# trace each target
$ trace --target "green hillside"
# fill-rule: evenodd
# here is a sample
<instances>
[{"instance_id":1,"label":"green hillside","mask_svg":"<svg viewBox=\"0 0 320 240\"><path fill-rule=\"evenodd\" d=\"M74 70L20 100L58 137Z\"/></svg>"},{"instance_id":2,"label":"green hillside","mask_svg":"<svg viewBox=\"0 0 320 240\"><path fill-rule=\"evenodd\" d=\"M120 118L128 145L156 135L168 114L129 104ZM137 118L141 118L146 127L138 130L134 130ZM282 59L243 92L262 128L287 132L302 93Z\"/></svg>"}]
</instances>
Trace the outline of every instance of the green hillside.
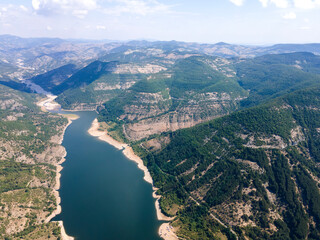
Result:
<instances>
[{"instance_id":1,"label":"green hillside","mask_svg":"<svg viewBox=\"0 0 320 240\"><path fill-rule=\"evenodd\" d=\"M15 81L9 80L5 80L7 81L0 81L0 84L19 91L31 93L32 91L28 86L22 83Z\"/></svg>"},{"instance_id":2,"label":"green hillside","mask_svg":"<svg viewBox=\"0 0 320 240\"><path fill-rule=\"evenodd\" d=\"M54 90L54 88L60 85L65 81L73 74L77 71L76 66L72 64L69 64L58 68L36 76L30 79L32 82L40 86L45 90L49 92L52 90L54 94L59 93Z\"/></svg>"},{"instance_id":3,"label":"green hillside","mask_svg":"<svg viewBox=\"0 0 320 240\"><path fill-rule=\"evenodd\" d=\"M228 64L221 64L217 58L207 57L191 57L177 61L173 66L166 71L151 75L145 79L137 82L130 88L114 98L106 102L100 110L99 120L107 122L112 122L117 124L118 128L123 125L123 133L129 139L139 140L152 134L159 133L157 126L161 127L160 125L165 122L169 127L165 131L169 131L186 126L192 126L203 121L212 119L218 116L224 115L236 110L239 106L239 101L247 96L247 92L238 83L235 76L227 76L229 72L233 72ZM154 129L150 131L146 130L146 134L135 129L141 125L153 125Z\"/></svg>"},{"instance_id":4,"label":"green hillside","mask_svg":"<svg viewBox=\"0 0 320 240\"><path fill-rule=\"evenodd\" d=\"M260 103L296 90L302 89L302 88L315 85L320 83L320 76L314 73L309 73L291 65L291 63L288 59L296 59L294 55L288 54L290 55L275 55L265 56L261 58L257 58L236 64L237 75L240 86L250 91L249 97L241 102L242 106L246 107L256 105ZM317 65L318 57L315 61L305 65L306 68L312 68ZM287 59L282 61L283 58ZM286 62L289 65L285 65Z\"/></svg>"},{"instance_id":5,"label":"green hillside","mask_svg":"<svg viewBox=\"0 0 320 240\"><path fill-rule=\"evenodd\" d=\"M124 134L129 140L140 140L153 134L159 134L161 128L163 132L175 131L180 128L189 127L204 121L228 114L240 109L251 107L294 91L319 84L320 78L312 69L317 69L318 57L308 53L295 53L293 54L271 55L243 60L234 59L230 60L206 56L194 56L179 60L166 71L152 75L146 79L137 82L130 88L122 92L121 95L109 100L99 109L100 113L99 120L107 122L116 122L118 129L123 129L120 135ZM299 60L303 66L303 70L292 64ZM164 128L160 123L166 123L168 127ZM147 130L152 126L155 130Z\"/></svg>"},{"instance_id":6,"label":"green hillside","mask_svg":"<svg viewBox=\"0 0 320 240\"><path fill-rule=\"evenodd\" d=\"M241 111L198 126L158 137L159 141L165 137L170 137L170 143L161 150L153 150L147 142L134 145L135 150L141 154L153 177L155 186L159 188L158 193L163 196L160 203L164 212L169 215L176 215L173 225L180 226L178 235L187 239L212 239L216 230L208 219L208 214L211 213L233 228L241 240L245 237L252 239L316 239L320 237L319 229L320 225L320 200L319 183L320 171L319 167L320 155L320 131L320 88L314 88L293 93L277 99L267 104Z\"/></svg>"},{"instance_id":7,"label":"green hillside","mask_svg":"<svg viewBox=\"0 0 320 240\"><path fill-rule=\"evenodd\" d=\"M266 64L284 64L294 66L297 68L307 72L320 73L320 56L309 52L297 52L293 53L281 54L276 54L270 55L270 54L254 58L257 63Z\"/></svg>"},{"instance_id":8,"label":"green hillside","mask_svg":"<svg viewBox=\"0 0 320 240\"><path fill-rule=\"evenodd\" d=\"M226 93L233 98L242 99L241 107L249 107L293 91L319 83L318 71L320 63L319 57L311 53L295 53L268 55L257 57L253 59L226 59L202 55L175 59L171 64L166 63L168 55L156 55L148 54L149 49L131 48L127 46L122 46L105 55L105 60L116 60L120 62L105 62L97 61L80 70L62 83L52 88L52 92L60 95L57 100L65 108L72 108L78 104L88 105L92 108L120 94L128 95L129 100L131 92L159 93L168 88L174 106L181 103L181 98L185 99L187 95L195 93ZM146 66L148 61L156 65L167 68L160 73L139 74L133 73L114 73L115 70L127 65ZM127 81L136 83L128 90L128 85L122 87ZM109 84L109 88L105 89L100 86ZM110 86L120 85L116 88ZM120 97L125 100L125 95ZM188 96L189 100L193 98Z\"/></svg>"},{"instance_id":9,"label":"green hillside","mask_svg":"<svg viewBox=\"0 0 320 240\"><path fill-rule=\"evenodd\" d=\"M45 219L56 209L56 200L53 192L56 182L56 164L61 161L64 155L63 149L57 141L52 139L59 139L68 121L61 116L43 112L40 109L35 103L39 100L37 95L20 92L0 84L0 193L0 239L60 239L60 228L56 222L44 223Z\"/></svg>"},{"instance_id":10,"label":"green hillside","mask_svg":"<svg viewBox=\"0 0 320 240\"><path fill-rule=\"evenodd\" d=\"M84 68L78 71L73 75L62 83L51 89L54 94L58 94L63 92L69 89L73 89L81 87L88 85L99 78L103 75L108 73L115 63L113 62L105 62L95 61Z\"/></svg>"},{"instance_id":11,"label":"green hillside","mask_svg":"<svg viewBox=\"0 0 320 240\"><path fill-rule=\"evenodd\" d=\"M64 109L71 109L76 106L83 104L87 106L92 106L92 109L95 109L97 105L99 105L116 96L123 92L123 88L126 88L131 85L140 80L145 78L145 76L138 74L113 74L108 72L101 74L97 74L96 79L90 83L83 83L82 87L68 89L61 93L56 100Z\"/></svg>"},{"instance_id":12,"label":"green hillside","mask_svg":"<svg viewBox=\"0 0 320 240\"><path fill-rule=\"evenodd\" d=\"M212 66L212 62L217 58L203 57L190 57L177 62L173 68L173 75L169 82L174 92L178 97L186 91L214 92L219 92L217 93L225 92L233 94L236 97L246 95L246 91L242 88L239 85L235 79L235 77L229 77L225 74L228 70L222 71L225 69L219 71ZM230 67L234 67L227 65L223 67L231 71Z\"/></svg>"},{"instance_id":13,"label":"green hillside","mask_svg":"<svg viewBox=\"0 0 320 240\"><path fill-rule=\"evenodd\" d=\"M307 44L277 44L272 46L266 47L265 47L263 52L264 54L269 53L275 54L282 53L302 52L307 52L319 54L320 52L320 44L318 43L311 43Z\"/></svg>"}]
</instances>

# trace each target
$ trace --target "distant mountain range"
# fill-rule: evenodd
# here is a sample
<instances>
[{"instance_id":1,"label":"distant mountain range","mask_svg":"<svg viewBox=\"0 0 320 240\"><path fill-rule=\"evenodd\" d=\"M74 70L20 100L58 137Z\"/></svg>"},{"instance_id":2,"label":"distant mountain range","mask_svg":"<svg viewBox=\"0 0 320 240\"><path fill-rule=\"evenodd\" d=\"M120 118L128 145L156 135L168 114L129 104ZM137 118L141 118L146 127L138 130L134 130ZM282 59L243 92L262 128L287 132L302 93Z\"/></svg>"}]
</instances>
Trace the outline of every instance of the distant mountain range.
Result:
<instances>
[{"instance_id":1,"label":"distant mountain range","mask_svg":"<svg viewBox=\"0 0 320 240\"><path fill-rule=\"evenodd\" d=\"M229 57L253 57L268 54L274 54L296 52L310 52L316 54L320 54L320 44L280 44L266 47L256 46L234 45L221 42L216 44L208 44L190 43L174 41L154 41L152 42L143 40L139 41L117 42L107 41L65 40L57 38L22 38L10 35L0 35L0 64L7 64L6 69L1 69L0 74L9 74L12 78L19 79L32 76L49 71L67 64L73 64L82 67L94 60L102 59L109 59L118 53L123 53L127 50L134 51L150 51L153 49L164 53L171 52L181 53L186 52L193 54L204 54L212 56ZM20 70L10 75L10 69L18 68Z\"/></svg>"}]
</instances>

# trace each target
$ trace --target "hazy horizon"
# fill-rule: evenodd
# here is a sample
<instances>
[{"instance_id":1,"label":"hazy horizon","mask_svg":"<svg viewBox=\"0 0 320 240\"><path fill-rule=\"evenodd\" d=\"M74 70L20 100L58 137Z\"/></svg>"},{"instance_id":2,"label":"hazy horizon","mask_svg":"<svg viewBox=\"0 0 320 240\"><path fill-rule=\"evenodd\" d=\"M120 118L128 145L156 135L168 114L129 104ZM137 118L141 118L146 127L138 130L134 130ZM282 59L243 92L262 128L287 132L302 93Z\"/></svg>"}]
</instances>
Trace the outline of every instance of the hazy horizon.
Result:
<instances>
[{"instance_id":1,"label":"hazy horizon","mask_svg":"<svg viewBox=\"0 0 320 240\"><path fill-rule=\"evenodd\" d=\"M2 0L0 4L0 34L9 34L24 37L43 37L68 39L109 40L121 41L147 39L166 41L174 40L187 42L208 43L226 42L234 44L257 45L270 45L278 43L314 43L319 42L320 34L318 30L320 26L320 0L223 0L209 1L201 0L196 2L189 0L70 0L17 0L13 2L9 0Z\"/></svg>"},{"instance_id":2,"label":"hazy horizon","mask_svg":"<svg viewBox=\"0 0 320 240\"><path fill-rule=\"evenodd\" d=\"M309 44L320 44L320 40L319 42L303 42L299 43L287 42L281 42L266 43L264 44L260 43L254 44L256 43L237 43L221 41L217 42L204 42L188 41L178 40L172 39L172 40L150 39L145 39L141 38L135 39L127 39L123 40L111 39L100 39L78 38L69 38L53 37L39 36L27 37L11 34L0 34L0 36L5 36L5 35L22 38L25 39L58 39L67 41L92 42L103 42L108 43L117 42L121 42L125 43L133 41L137 41L158 42L179 42L199 44L213 44L211 45L222 43L233 45L251 46L254 47L266 47L275 45L280 44L296 44L300 45Z\"/></svg>"}]
</instances>

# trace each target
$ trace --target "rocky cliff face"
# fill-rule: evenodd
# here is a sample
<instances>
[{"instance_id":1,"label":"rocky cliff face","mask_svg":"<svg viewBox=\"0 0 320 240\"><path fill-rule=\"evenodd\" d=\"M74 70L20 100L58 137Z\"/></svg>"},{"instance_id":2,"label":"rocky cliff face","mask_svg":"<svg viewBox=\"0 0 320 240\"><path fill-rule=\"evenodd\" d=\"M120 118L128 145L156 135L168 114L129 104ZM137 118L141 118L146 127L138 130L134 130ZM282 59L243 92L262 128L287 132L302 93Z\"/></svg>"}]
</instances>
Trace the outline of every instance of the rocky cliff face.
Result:
<instances>
[{"instance_id":1,"label":"rocky cliff face","mask_svg":"<svg viewBox=\"0 0 320 240\"><path fill-rule=\"evenodd\" d=\"M198 124L227 114L235 110L240 99L232 99L227 93L223 93L220 95L217 93L207 93L199 94L189 93L186 97L178 100L184 103L182 104L175 109L175 111L170 111L168 104L161 104L161 98L157 98L155 102L150 101L146 96L148 94L144 94L144 100L137 100L140 102L144 101L150 103L148 104L156 103L156 105L145 107L140 107L133 105L125 106L124 109L125 113L121 115L120 119L128 119L133 121L133 123L125 123L123 126L123 132L128 139L132 141L137 141L155 134L160 134L164 132L175 131L179 129L192 127ZM160 109L156 106L163 105L168 107ZM172 103L172 99L170 98L166 100ZM157 96L157 94L152 94L152 96ZM189 98L192 94L193 98Z\"/></svg>"}]
</instances>

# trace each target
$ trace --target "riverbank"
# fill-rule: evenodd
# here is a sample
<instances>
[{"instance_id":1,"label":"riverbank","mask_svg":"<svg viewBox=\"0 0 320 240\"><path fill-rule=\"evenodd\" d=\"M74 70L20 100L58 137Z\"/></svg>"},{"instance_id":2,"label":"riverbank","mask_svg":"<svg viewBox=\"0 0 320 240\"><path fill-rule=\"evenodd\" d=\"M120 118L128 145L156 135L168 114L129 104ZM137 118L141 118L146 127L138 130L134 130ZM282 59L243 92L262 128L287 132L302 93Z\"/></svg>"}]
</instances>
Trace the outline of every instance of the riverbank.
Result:
<instances>
[{"instance_id":1,"label":"riverbank","mask_svg":"<svg viewBox=\"0 0 320 240\"><path fill-rule=\"evenodd\" d=\"M61 199L59 194L60 184L61 172L63 168L61 165L66 159L65 158L67 154L67 153L64 148L64 156L58 156L62 159L57 163L53 165L56 167L56 171L55 186L53 190L53 193L55 197L56 201L56 209L46 218L45 223L47 223L51 221L55 216L61 213ZM49 95L44 99L38 102L37 104L41 109L41 110L46 112L59 109L59 104L55 103L54 100L57 97L53 95ZM72 121L77 119L78 117L77 115L71 114L60 114L63 116L67 118L68 119L68 123L67 124L62 131L62 133L58 138L55 143L61 145L63 141L65 132L67 128L72 122ZM61 231L61 239L64 240L73 240L74 238L66 234L63 223L64 222L58 220Z\"/></svg>"},{"instance_id":2,"label":"riverbank","mask_svg":"<svg viewBox=\"0 0 320 240\"><path fill-rule=\"evenodd\" d=\"M133 150L128 144L122 143L114 139L109 135L108 135L107 131L103 131L99 130L99 123L96 118L92 123L92 124L88 132L91 136L97 137L98 139L106 142L118 149L123 150L123 154L129 159L137 163L139 169L141 169L144 173L144 180L152 185L153 189L153 197L156 198L155 205L158 220L163 221L171 221L175 218L165 216L161 211L159 202L160 196L156 194L157 189L153 185L153 181L150 173L140 157L135 154ZM161 238L168 240L176 240L179 238L175 234L173 229L169 223L163 223L160 227L158 232Z\"/></svg>"},{"instance_id":3,"label":"riverbank","mask_svg":"<svg viewBox=\"0 0 320 240\"><path fill-rule=\"evenodd\" d=\"M170 223L163 223L160 227L158 232L160 237L166 240L178 240L178 238L174 232L173 230L174 230L172 226L171 227Z\"/></svg>"},{"instance_id":4,"label":"riverbank","mask_svg":"<svg viewBox=\"0 0 320 240\"><path fill-rule=\"evenodd\" d=\"M57 103L53 101L58 97L54 95L47 95L46 98L43 99L38 102L37 104L41 109L41 110L45 112L49 111L58 110L60 107L61 106Z\"/></svg>"}]
</instances>

